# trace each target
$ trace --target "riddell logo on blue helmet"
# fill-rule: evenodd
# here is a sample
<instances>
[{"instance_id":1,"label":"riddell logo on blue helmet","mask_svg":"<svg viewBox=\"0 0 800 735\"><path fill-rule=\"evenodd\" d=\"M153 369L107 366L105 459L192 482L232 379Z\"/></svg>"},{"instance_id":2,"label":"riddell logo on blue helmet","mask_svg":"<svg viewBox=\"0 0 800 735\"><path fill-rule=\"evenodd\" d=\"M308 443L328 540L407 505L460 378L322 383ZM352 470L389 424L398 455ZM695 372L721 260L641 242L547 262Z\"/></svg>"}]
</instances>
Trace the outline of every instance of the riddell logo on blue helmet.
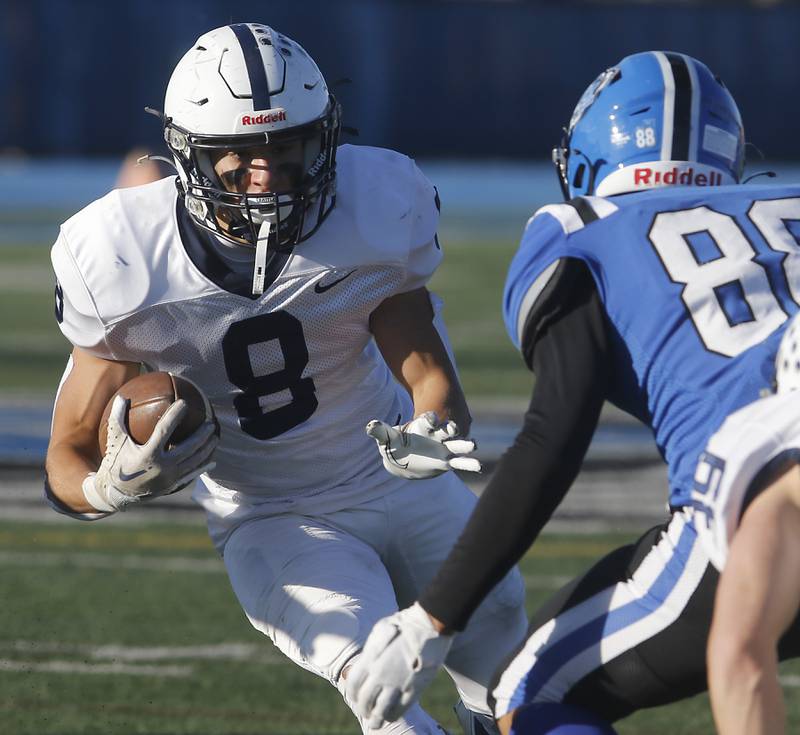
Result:
<instances>
[{"instance_id":1,"label":"riddell logo on blue helmet","mask_svg":"<svg viewBox=\"0 0 800 735\"><path fill-rule=\"evenodd\" d=\"M652 161L628 166L618 169L604 178L595 189L598 196L606 196L663 187L678 186L717 186L733 184L737 182L727 171L695 161Z\"/></svg>"},{"instance_id":2,"label":"riddell logo on blue helmet","mask_svg":"<svg viewBox=\"0 0 800 735\"><path fill-rule=\"evenodd\" d=\"M633 171L633 185L648 187L667 185L700 186L717 186L723 183L723 176L718 171L697 172L691 167L682 171L676 166L666 171L661 171L649 166L634 166Z\"/></svg>"}]
</instances>

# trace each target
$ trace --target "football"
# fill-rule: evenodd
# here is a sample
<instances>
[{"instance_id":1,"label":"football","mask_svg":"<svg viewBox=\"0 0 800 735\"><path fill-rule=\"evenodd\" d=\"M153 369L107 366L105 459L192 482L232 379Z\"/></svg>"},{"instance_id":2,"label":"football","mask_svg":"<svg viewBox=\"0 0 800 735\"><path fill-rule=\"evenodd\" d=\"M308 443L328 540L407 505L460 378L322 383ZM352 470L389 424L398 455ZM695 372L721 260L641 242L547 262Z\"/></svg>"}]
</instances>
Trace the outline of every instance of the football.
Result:
<instances>
[{"instance_id":1,"label":"football","mask_svg":"<svg viewBox=\"0 0 800 735\"><path fill-rule=\"evenodd\" d=\"M114 399L118 394L130 401L127 416L127 426L130 436L139 444L144 444L149 438L157 422L174 401L181 399L185 400L188 406L187 412L171 437L171 443L177 443L188 437L206 420L216 421L213 410L208 400L196 385L188 379L165 372L153 372L140 375L125 383L110 399L103 413L98 432L98 438L101 455L105 454L108 428L108 420Z\"/></svg>"}]
</instances>

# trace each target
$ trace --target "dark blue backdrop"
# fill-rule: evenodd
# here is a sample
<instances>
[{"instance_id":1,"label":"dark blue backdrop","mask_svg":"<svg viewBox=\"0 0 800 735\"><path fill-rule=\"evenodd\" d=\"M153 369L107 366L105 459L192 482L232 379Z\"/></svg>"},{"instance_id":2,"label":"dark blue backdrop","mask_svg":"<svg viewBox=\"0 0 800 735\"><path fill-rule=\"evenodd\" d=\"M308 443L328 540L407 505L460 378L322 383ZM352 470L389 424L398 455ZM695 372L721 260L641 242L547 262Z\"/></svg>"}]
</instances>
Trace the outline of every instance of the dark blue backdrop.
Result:
<instances>
[{"instance_id":1,"label":"dark blue backdrop","mask_svg":"<svg viewBox=\"0 0 800 735\"><path fill-rule=\"evenodd\" d=\"M772 158L800 157L800 137L796 133L800 110L800 8L792 4L763 9L739 5L610 4L559 2L424 0L133 0L0 0L0 97L5 105L0 121L0 149L18 149L37 155L115 155L136 144L160 145L158 122L141 111L145 104L160 107L171 68L201 32L232 21L255 20L269 23L299 41L314 56L329 82L348 76L354 83L340 89L347 124L360 128L360 142L389 146L417 156L546 158L581 91L599 71L631 52L655 47L687 52L703 60L724 79L741 105L749 138Z\"/></svg>"}]
</instances>

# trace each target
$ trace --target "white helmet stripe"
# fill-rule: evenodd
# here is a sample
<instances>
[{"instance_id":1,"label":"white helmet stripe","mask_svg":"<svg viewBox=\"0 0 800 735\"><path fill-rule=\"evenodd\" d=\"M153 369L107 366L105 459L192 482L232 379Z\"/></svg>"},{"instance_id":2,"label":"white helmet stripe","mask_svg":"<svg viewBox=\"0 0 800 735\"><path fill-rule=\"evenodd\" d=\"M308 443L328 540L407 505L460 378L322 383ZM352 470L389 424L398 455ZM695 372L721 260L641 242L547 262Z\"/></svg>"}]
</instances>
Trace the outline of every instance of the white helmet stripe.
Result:
<instances>
[{"instance_id":1,"label":"white helmet stripe","mask_svg":"<svg viewBox=\"0 0 800 735\"><path fill-rule=\"evenodd\" d=\"M652 52L658 61L662 73L664 84L664 96L661 151L660 156L661 160L672 160L672 148L674 113L675 91L675 87L673 74L671 66L666 56L663 52Z\"/></svg>"}]
</instances>

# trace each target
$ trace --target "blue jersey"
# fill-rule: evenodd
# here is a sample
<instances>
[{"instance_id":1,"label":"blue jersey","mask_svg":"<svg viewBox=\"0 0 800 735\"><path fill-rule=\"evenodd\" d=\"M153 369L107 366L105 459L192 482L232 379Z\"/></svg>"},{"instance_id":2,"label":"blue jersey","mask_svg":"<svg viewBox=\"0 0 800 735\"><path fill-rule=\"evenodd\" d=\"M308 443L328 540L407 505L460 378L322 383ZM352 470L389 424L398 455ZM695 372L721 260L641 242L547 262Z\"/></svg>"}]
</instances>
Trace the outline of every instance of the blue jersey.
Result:
<instances>
[{"instance_id":1,"label":"blue jersey","mask_svg":"<svg viewBox=\"0 0 800 735\"><path fill-rule=\"evenodd\" d=\"M727 415L755 399L773 381L774 358L783 328L800 303L800 185L668 188L608 198L582 197L569 203L544 207L529 221L508 275L504 298L504 315L510 336L518 348L527 323L537 318L536 309L560 258L581 259L590 269L606 313L613 364L608 400L651 426L658 446L669 467L670 503L675 506L689 504L694 471L700 451Z\"/></svg>"}]
</instances>

